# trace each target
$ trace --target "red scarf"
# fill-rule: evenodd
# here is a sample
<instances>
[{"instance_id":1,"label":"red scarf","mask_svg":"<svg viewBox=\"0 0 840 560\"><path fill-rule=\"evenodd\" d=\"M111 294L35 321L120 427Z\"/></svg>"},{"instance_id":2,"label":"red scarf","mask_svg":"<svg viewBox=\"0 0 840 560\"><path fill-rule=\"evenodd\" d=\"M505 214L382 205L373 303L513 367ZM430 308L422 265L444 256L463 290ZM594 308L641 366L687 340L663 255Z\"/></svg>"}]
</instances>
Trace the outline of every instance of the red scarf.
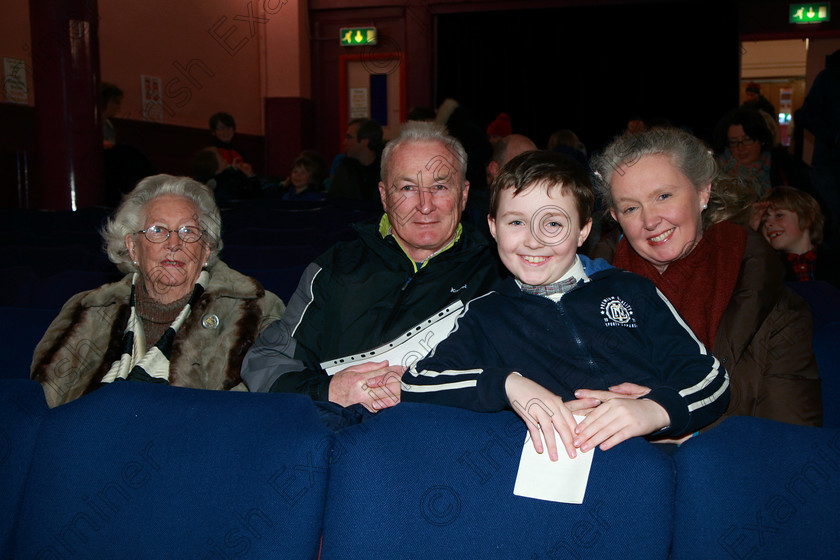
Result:
<instances>
[{"instance_id":1,"label":"red scarf","mask_svg":"<svg viewBox=\"0 0 840 560\"><path fill-rule=\"evenodd\" d=\"M723 222L709 227L699 242L688 255L669 264L664 273L660 274L652 264L638 255L624 237L620 241L612 264L650 279L680 313L701 341L711 349L723 314L729 303L737 281L746 245L747 233L745 228L729 222Z\"/></svg>"}]
</instances>

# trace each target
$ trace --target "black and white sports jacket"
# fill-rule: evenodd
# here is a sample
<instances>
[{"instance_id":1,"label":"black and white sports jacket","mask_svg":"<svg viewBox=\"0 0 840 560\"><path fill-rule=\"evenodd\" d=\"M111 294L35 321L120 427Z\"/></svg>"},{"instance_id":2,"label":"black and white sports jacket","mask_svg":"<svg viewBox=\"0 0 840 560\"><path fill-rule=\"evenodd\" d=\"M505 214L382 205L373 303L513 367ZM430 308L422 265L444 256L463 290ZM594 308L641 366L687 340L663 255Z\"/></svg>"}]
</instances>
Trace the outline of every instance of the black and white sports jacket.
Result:
<instances>
[{"instance_id":1,"label":"black and white sports jacket","mask_svg":"<svg viewBox=\"0 0 840 560\"><path fill-rule=\"evenodd\" d=\"M464 223L455 241L449 247L430 258L420 267L409 258L389 232L387 216L356 225L359 239L335 245L306 268L281 320L269 325L248 352L242 366L242 377L251 391L276 391L308 394L315 400L328 401L330 378L321 363L363 353L404 335L453 302L464 303L493 289L503 277L504 270L488 240L479 232Z\"/></svg>"},{"instance_id":2,"label":"black and white sports jacket","mask_svg":"<svg viewBox=\"0 0 840 560\"><path fill-rule=\"evenodd\" d=\"M427 356L403 375L402 401L430 402L480 411L498 411L509 407L504 387L506 376L515 371L537 382L566 401L573 399L576 389L604 390L623 382L631 382L652 388L645 397L663 406L670 416L671 425L656 435L680 435L693 432L713 422L726 410L729 398L728 377L723 367L698 339L670 303L650 281L631 273L612 268L589 275L589 281L582 280L558 301L523 293L513 278L508 278L495 291L472 300L458 319L454 331Z\"/></svg>"}]
</instances>

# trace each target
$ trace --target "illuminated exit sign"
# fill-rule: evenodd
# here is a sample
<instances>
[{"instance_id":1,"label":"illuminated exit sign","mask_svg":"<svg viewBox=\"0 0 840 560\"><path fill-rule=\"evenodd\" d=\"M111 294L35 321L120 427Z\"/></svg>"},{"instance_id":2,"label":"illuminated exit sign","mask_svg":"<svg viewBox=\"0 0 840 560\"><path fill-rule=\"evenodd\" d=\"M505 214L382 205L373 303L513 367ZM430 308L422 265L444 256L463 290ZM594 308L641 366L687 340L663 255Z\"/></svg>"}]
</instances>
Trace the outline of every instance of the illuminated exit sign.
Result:
<instances>
[{"instance_id":1,"label":"illuminated exit sign","mask_svg":"<svg viewBox=\"0 0 840 560\"><path fill-rule=\"evenodd\" d=\"M341 46L358 46L377 45L377 32L375 27L368 27L366 28L341 28L340 32Z\"/></svg>"},{"instance_id":2,"label":"illuminated exit sign","mask_svg":"<svg viewBox=\"0 0 840 560\"><path fill-rule=\"evenodd\" d=\"M821 2L823 3L801 4L790 4L790 23L800 24L805 23L818 23L830 21L830 2Z\"/></svg>"}]
</instances>

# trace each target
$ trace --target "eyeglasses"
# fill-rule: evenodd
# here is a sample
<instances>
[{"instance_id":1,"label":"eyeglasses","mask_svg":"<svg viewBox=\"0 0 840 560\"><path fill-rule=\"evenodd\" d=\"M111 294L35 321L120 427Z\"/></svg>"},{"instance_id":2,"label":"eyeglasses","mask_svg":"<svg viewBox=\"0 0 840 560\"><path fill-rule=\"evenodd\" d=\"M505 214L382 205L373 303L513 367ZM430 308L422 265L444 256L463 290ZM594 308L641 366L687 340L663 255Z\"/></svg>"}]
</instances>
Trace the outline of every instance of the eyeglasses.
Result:
<instances>
[{"instance_id":1,"label":"eyeglasses","mask_svg":"<svg viewBox=\"0 0 840 560\"><path fill-rule=\"evenodd\" d=\"M754 139L749 137L745 137L741 139L732 138L728 140L729 147L735 148L741 145L748 147L752 145L757 141Z\"/></svg>"},{"instance_id":2,"label":"eyeglasses","mask_svg":"<svg viewBox=\"0 0 840 560\"><path fill-rule=\"evenodd\" d=\"M436 183L435 185L427 186L407 185L397 189L397 192L405 196L417 196L422 192L433 195L447 194L453 189L449 188L444 184Z\"/></svg>"},{"instance_id":3,"label":"eyeglasses","mask_svg":"<svg viewBox=\"0 0 840 560\"><path fill-rule=\"evenodd\" d=\"M177 232L178 237L186 243L193 243L198 241L205 232L196 226L183 226L174 231L159 225L154 225L137 232L143 234L149 242L156 243L163 243L170 237L171 232Z\"/></svg>"}]
</instances>

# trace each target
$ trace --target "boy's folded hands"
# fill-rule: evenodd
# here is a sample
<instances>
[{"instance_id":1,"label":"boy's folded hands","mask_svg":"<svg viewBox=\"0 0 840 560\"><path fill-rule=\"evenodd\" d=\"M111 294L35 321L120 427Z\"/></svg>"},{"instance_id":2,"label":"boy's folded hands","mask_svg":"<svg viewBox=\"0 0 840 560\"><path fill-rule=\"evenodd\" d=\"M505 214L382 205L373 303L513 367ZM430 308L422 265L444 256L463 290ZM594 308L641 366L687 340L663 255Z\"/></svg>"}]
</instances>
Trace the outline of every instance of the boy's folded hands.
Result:
<instances>
[{"instance_id":1,"label":"boy's folded hands","mask_svg":"<svg viewBox=\"0 0 840 560\"><path fill-rule=\"evenodd\" d=\"M563 403L562 399L535 382L517 373L511 373L506 379L505 388L509 403L513 409L525 422L531 436L534 447L539 454L547 450L552 461L556 461L558 457L555 433L559 435L561 442L570 458L575 458L576 452L574 444L576 422L570 409ZM593 400L582 404L589 407L598 404ZM545 447L542 445L545 438Z\"/></svg>"},{"instance_id":2,"label":"boy's folded hands","mask_svg":"<svg viewBox=\"0 0 840 560\"><path fill-rule=\"evenodd\" d=\"M512 373L506 378L505 388L511 407L525 422L537 452L542 453L547 449L551 461L558 459L555 432L559 437L570 458L575 458L578 449L584 453L598 446L605 451L629 438L649 434L669 425L671 420L664 408L654 401L640 398L649 392L649 388L626 382L612 388L608 391L580 390L576 392L577 399L566 402L537 383L516 373ZM585 416L584 420L577 424L572 413Z\"/></svg>"}]
</instances>

